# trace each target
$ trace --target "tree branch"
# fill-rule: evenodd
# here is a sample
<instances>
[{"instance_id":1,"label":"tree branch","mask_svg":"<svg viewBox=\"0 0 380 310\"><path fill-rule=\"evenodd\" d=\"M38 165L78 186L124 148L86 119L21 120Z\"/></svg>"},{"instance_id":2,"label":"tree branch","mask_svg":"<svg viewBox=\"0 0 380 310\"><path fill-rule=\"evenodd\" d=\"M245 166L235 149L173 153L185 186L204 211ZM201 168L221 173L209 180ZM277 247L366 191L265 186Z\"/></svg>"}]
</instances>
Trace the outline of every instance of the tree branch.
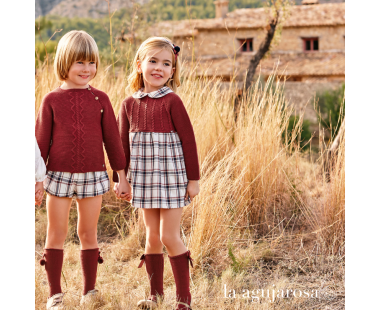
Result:
<instances>
[{"instance_id":1,"label":"tree branch","mask_svg":"<svg viewBox=\"0 0 380 310\"><path fill-rule=\"evenodd\" d=\"M253 79L256 69L259 64L261 60L269 50L272 40L274 36L279 19L279 9L275 7L275 16L267 26L266 29L267 30L265 38L261 43L259 48L255 55L254 56L250 61L247 74L246 81L246 85L247 89L253 82Z\"/></svg>"}]
</instances>

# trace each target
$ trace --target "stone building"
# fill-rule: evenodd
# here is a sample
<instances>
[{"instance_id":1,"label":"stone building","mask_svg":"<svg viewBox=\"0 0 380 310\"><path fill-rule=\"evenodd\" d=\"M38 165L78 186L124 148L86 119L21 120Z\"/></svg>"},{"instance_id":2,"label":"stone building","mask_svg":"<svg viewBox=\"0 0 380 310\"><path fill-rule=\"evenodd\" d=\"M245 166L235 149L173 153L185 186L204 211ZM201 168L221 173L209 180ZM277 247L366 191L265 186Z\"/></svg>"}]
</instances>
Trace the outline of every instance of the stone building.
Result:
<instances>
[{"instance_id":1,"label":"stone building","mask_svg":"<svg viewBox=\"0 0 380 310\"><path fill-rule=\"evenodd\" d=\"M277 67L277 74L286 77L286 94L299 108L311 100L316 91L338 86L343 82L345 77L345 3L318 4L318 0L303 0L302 5L289 7L289 15L283 25L280 41L273 48L269 57L262 60L256 72L266 78L273 72L273 68ZM170 37L178 45L182 47L182 57L187 60L195 59L200 62L198 73L208 76L217 75L227 82L235 76L238 81L243 81L250 60L257 50L265 35L265 28L268 24L270 13L268 8L246 9L238 9L232 12L228 12L228 1L214 1L216 9L216 18L212 19L172 21L161 22L152 29L152 34ZM316 122L316 116L311 103L306 108L305 117Z\"/></svg>"}]
</instances>

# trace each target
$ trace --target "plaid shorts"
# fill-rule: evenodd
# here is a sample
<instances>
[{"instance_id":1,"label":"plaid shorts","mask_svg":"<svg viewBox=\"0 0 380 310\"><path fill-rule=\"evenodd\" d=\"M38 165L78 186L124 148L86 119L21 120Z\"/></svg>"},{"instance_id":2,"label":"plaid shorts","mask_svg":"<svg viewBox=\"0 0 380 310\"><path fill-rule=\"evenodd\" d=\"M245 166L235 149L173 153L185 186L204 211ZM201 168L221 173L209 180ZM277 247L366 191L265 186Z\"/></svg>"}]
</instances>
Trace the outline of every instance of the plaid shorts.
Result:
<instances>
[{"instance_id":1,"label":"plaid shorts","mask_svg":"<svg viewBox=\"0 0 380 310\"><path fill-rule=\"evenodd\" d=\"M103 171L80 173L59 172L55 171L47 171L47 177L44 182L44 188L46 192L54 196L71 198L76 195L78 200L80 199L102 195L109 191L110 187L110 183L107 171Z\"/></svg>"},{"instance_id":2,"label":"plaid shorts","mask_svg":"<svg viewBox=\"0 0 380 310\"><path fill-rule=\"evenodd\" d=\"M185 196L188 182L182 147L182 144L176 132L163 133L149 132L129 132L130 152L130 163L128 171L127 178L132 187L132 206L138 208L163 208L167 209L184 207L191 203L190 199L185 200Z\"/></svg>"}]
</instances>

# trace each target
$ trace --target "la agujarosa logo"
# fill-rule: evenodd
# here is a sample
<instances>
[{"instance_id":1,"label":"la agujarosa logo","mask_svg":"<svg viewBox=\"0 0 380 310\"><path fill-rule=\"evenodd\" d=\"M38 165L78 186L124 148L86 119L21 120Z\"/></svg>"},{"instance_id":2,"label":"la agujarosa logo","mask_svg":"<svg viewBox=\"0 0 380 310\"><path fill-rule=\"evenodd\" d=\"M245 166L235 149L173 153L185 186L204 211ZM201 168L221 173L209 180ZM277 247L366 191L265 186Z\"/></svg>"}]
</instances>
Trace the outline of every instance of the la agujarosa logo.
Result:
<instances>
[{"instance_id":1,"label":"la agujarosa logo","mask_svg":"<svg viewBox=\"0 0 380 310\"><path fill-rule=\"evenodd\" d=\"M247 289L244 289L240 292L236 292L235 289L227 289L227 285L224 283L224 298L228 298L232 299L236 298L249 299L253 302L257 302L261 299L269 299L269 302L273 303L276 299L295 298L319 298L319 290L314 290L286 289L275 289L277 288L269 289L255 289L251 290Z\"/></svg>"}]
</instances>

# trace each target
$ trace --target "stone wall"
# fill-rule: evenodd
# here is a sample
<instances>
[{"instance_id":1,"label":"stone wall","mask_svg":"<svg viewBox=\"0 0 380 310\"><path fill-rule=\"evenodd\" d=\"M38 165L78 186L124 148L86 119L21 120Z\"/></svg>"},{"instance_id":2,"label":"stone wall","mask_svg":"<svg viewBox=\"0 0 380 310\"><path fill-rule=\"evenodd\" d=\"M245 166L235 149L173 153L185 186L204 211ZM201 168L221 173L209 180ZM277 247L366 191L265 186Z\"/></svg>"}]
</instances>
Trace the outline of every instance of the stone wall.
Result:
<instances>
[{"instance_id":1,"label":"stone wall","mask_svg":"<svg viewBox=\"0 0 380 310\"><path fill-rule=\"evenodd\" d=\"M204 30L200 29L194 39L195 57L206 56L212 57L226 55L234 55L239 49L239 43L238 39L253 38L253 48L256 52L266 33L261 29L239 29L236 31L230 29L229 33L226 29L218 30ZM345 30L344 26L337 26L335 27L308 27L286 28L283 29L280 42L273 50L279 52L303 52L303 44L302 37L319 37L319 51L344 51L345 47ZM190 39L176 37L174 40L178 46L184 44L183 57L191 57L192 45Z\"/></svg>"},{"instance_id":2,"label":"stone wall","mask_svg":"<svg viewBox=\"0 0 380 310\"><path fill-rule=\"evenodd\" d=\"M286 82L285 87L285 98L290 101L290 104L294 104L294 109L297 116L303 110L305 110L304 119L309 119L312 123L317 124L317 116L314 109L314 104L315 96L318 91L322 91L330 89L334 89L340 87L342 84L342 82L315 83L293 82Z\"/></svg>"}]
</instances>

